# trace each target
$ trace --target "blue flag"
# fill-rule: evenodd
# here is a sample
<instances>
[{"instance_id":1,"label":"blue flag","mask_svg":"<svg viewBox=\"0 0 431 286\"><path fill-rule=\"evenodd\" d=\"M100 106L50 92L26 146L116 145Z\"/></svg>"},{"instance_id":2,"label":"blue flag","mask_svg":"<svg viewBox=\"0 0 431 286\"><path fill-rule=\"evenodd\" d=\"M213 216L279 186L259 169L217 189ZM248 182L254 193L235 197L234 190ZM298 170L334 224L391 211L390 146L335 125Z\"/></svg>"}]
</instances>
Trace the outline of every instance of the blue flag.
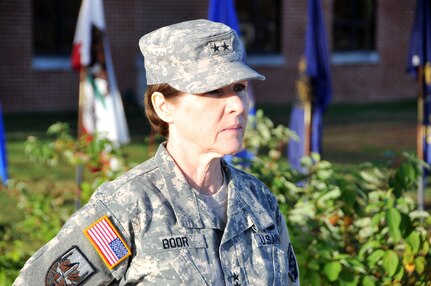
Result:
<instances>
[{"instance_id":1,"label":"blue flag","mask_svg":"<svg viewBox=\"0 0 431 286\"><path fill-rule=\"evenodd\" d=\"M430 120L431 110L431 4L429 0L418 0L416 5L416 10L409 49L407 63L407 71L419 81L418 109L419 108L423 110L418 110L419 137L418 135L418 158L422 159L431 165L431 149L430 140L426 140L431 138L431 124Z\"/></svg>"},{"instance_id":2,"label":"blue flag","mask_svg":"<svg viewBox=\"0 0 431 286\"><path fill-rule=\"evenodd\" d=\"M233 0L210 0L209 4L208 13L208 19L212 21L217 22L223 23L227 25L233 29L240 35L239 25Z\"/></svg>"},{"instance_id":3,"label":"blue flag","mask_svg":"<svg viewBox=\"0 0 431 286\"><path fill-rule=\"evenodd\" d=\"M1 181L3 184L7 182L8 179L7 168L6 145L4 131L3 121L3 117L1 103L0 104L0 177Z\"/></svg>"},{"instance_id":4,"label":"blue flag","mask_svg":"<svg viewBox=\"0 0 431 286\"><path fill-rule=\"evenodd\" d=\"M324 112L332 97L332 88L330 70L329 56L324 23L321 9L320 0L308 0L307 23L305 41L305 62L304 73L307 78L307 90L308 96L300 98L299 102L293 106L291 115L289 128L297 133L299 141L289 141L288 148L288 155L289 161L293 167L299 170L301 169L300 160L303 156L311 152L322 154L322 117ZM310 127L307 128L304 118L304 107L308 103L311 107L311 114ZM309 150L305 150L305 141L307 135L310 137ZM309 129L310 133L307 133Z\"/></svg>"},{"instance_id":5,"label":"blue flag","mask_svg":"<svg viewBox=\"0 0 431 286\"><path fill-rule=\"evenodd\" d=\"M208 19L215 22L219 22L225 24L231 28L236 31L239 37L241 36L240 32L239 25L233 0L210 0L209 4L208 13ZM255 116L256 112L254 105L254 99L252 93L252 87L250 84L248 87L248 93L250 105L249 111L249 115ZM254 156L249 150L243 150L239 153L235 155L240 158L246 161L250 161ZM229 163L232 159L232 156L228 155L224 157ZM243 50L244 55L243 59L246 59L245 49Z\"/></svg>"}]
</instances>

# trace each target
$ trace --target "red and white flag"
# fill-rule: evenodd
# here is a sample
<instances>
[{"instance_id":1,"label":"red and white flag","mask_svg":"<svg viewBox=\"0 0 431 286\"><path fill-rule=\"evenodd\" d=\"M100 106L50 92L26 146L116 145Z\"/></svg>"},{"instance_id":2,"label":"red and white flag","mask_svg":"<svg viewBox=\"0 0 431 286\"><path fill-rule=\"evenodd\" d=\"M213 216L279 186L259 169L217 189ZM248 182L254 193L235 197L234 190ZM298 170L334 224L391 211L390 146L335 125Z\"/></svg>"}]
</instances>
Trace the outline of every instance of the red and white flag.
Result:
<instances>
[{"instance_id":1,"label":"red and white flag","mask_svg":"<svg viewBox=\"0 0 431 286\"><path fill-rule=\"evenodd\" d=\"M120 94L117 85L108 41L106 33L106 27L102 0L82 0L73 43L72 60L72 64L73 68L82 72L80 87L80 95L79 104L80 112L79 125L80 135L97 133L101 136L109 139L114 142L124 144L129 142L130 138L123 106Z\"/></svg>"}]
</instances>

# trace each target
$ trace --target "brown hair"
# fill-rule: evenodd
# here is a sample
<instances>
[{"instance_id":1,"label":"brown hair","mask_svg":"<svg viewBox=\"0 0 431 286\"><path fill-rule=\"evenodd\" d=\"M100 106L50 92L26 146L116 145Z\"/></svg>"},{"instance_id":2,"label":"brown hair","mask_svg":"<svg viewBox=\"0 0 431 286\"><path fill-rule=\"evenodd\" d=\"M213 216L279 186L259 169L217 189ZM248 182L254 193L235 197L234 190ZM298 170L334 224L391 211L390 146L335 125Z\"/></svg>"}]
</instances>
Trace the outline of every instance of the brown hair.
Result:
<instances>
[{"instance_id":1,"label":"brown hair","mask_svg":"<svg viewBox=\"0 0 431 286\"><path fill-rule=\"evenodd\" d=\"M169 128L168 124L161 119L159 117L155 111L154 107L152 103L151 97L154 92L159 92L164 95L165 99L167 100L171 99L176 96L180 95L182 92L177 90L166 83L160 84L148 85L144 97L144 101L145 111L147 118L150 123L152 128L158 133L167 138L169 134Z\"/></svg>"}]
</instances>

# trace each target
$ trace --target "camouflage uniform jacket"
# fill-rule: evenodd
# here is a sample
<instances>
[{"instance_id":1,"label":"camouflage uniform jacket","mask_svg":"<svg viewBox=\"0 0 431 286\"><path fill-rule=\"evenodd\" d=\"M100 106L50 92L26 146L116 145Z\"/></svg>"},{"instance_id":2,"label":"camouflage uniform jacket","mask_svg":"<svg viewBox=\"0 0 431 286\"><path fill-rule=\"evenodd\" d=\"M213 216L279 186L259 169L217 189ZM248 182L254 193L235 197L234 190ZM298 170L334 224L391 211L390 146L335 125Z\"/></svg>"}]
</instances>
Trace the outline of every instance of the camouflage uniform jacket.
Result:
<instances>
[{"instance_id":1,"label":"camouflage uniform jacket","mask_svg":"<svg viewBox=\"0 0 431 286\"><path fill-rule=\"evenodd\" d=\"M197 192L189 185L162 144L155 157L145 162L113 181L102 185L94 194L88 203L69 219L58 234L27 261L14 285L183 285L299 285L299 278L295 255L289 240L286 225L273 195L259 180L223 162L223 167L228 179L227 223L213 213ZM101 218L108 225L104 231L98 229L100 241L91 236L93 229L102 225ZM224 277L224 281L219 281L217 273ZM108 251L114 252L116 257L112 258Z\"/></svg>"}]
</instances>

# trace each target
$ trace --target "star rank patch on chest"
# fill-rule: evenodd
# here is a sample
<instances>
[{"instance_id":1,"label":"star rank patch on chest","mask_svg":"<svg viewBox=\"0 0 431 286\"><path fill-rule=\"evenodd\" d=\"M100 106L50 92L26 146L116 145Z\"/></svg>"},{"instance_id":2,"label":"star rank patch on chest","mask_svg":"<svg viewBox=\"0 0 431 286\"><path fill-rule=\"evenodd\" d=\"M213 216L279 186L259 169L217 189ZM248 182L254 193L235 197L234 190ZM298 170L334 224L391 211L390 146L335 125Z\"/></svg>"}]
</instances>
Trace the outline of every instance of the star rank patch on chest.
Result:
<instances>
[{"instance_id":1,"label":"star rank patch on chest","mask_svg":"<svg viewBox=\"0 0 431 286\"><path fill-rule=\"evenodd\" d=\"M104 216L86 229L85 228L84 233L105 263L108 268L112 269L123 261L129 256L131 255L131 252L127 245L119 233L110 220L108 216Z\"/></svg>"},{"instance_id":2,"label":"star rank patch on chest","mask_svg":"<svg viewBox=\"0 0 431 286\"><path fill-rule=\"evenodd\" d=\"M45 286L58 286L75 285L79 285L85 280L95 273L95 269L88 260L79 249L77 246L73 246L72 248L67 251L52 264L49 269L46 275L45 282Z\"/></svg>"}]
</instances>

